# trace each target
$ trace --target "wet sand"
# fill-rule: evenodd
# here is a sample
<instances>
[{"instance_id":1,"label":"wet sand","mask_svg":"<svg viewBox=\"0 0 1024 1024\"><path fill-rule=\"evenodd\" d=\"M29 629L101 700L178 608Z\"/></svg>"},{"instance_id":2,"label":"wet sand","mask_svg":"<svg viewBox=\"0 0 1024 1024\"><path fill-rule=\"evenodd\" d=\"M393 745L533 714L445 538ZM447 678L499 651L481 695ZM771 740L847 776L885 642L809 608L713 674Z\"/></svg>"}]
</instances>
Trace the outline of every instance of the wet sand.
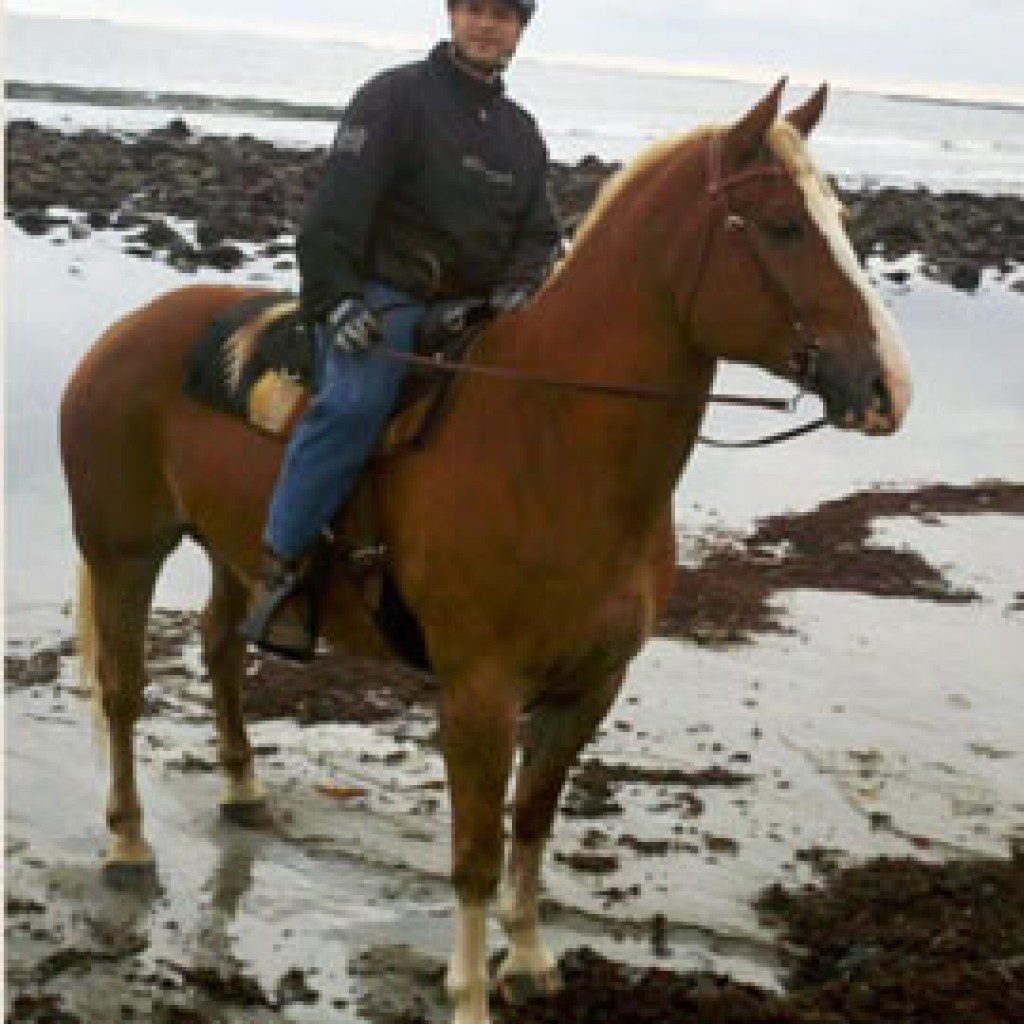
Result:
<instances>
[{"instance_id":1,"label":"wet sand","mask_svg":"<svg viewBox=\"0 0 1024 1024\"><path fill-rule=\"evenodd\" d=\"M978 256L980 291L969 296L924 279L925 259L905 256L871 268L906 327L919 383L919 402L900 437L878 443L829 433L754 457L698 452L675 498L683 565L662 633L635 661L622 694L567 786L550 850L543 914L569 984L561 1000L494 1010L500 1021L824 1021L1011 1020L1022 1015L1021 861L1010 857L1024 839L1024 692L1019 685L1024 617L1021 418L1020 297L995 278L1010 251ZM428 677L333 657L302 673L254 660L244 694L261 776L270 791L273 823L253 832L220 822L210 692L199 660L194 614L206 582L194 549L173 563L161 584L151 633L151 679L137 745L147 829L159 859L160 891L146 895L108 893L99 881L106 771L93 740L89 700L76 679L69 599L74 557L52 426L61 382L103 324L158 291L195 278L225 279L207 263L175 271L167 235L133 239L150 221L90 228L88 206L45 209L42 234L7 225L10 269L6 697L6 1015L14 1021L444 1021L440 979L453 928L447 873L449 816ZM237 276L289 287L288 257L261 244L196 238L197 223L175 217L165 222L194 249L228 243L242 253ZM735 437L759 429L731 410L714 412L709 427ZM766 389L764 376L731 370L720 383Z\"/></svg>"},{"instance_id":2,"label":"wet sand","mask_svg":"<svg viewBox=\"0 0 1024 1024\"><path fill-rule=\"evenodd\" d=\"M925 488L898 495L870 491L840 504L849 519L882 509L914 512L901 526L902 552L943 580L899 599L870 593L877 551L894 550L882 527L846 555L846 594L836 594L832 573L799 575L799 593L774 592L778 618L736 632L732 610L702 609L700 647L658 640L638 659L622 696L567 786L551 851L544 913L569 985L563 998L495 1009L500 1021L875 1021L944 1019L969 1004L971 1021L1011 1020L1023 947L1024 862L1005 858L1024 843L1019 693L1003 696L1017 665L1024 598L1009 567L981 556L971 534L992 526L1001 549L1024 539L1019 486L986 484L973 489ZM5 665L8 742L7 923L8 1014L15 1021L129 1019L179 1021L312 1020L443 1021L441 978L451 924L446 872L448 815L428 677L334 656L302 672L257 658L248 667L245 699L274 821L253 833L217 821L211 699L200 668L195 614L170 610L154 614L149 647L151 678L138 744L147 825L160 859L161 891L144 896L104 892L99 879L104 773L91 746L88 697L75 680L74 638L9 644ZM693 570L708 588L750 578L752 599L761 597L757 546L712 553ZM928 663L921 652L964 629L989 652L965 676L962 650ZM755 536L788 531L798 552L802 523L838 515L834 504L809 514L768 519ZM872 664L932 677L911 695L880 676ZM899 631L886 628L898 608Z\"/></svg>"}]
</instances>

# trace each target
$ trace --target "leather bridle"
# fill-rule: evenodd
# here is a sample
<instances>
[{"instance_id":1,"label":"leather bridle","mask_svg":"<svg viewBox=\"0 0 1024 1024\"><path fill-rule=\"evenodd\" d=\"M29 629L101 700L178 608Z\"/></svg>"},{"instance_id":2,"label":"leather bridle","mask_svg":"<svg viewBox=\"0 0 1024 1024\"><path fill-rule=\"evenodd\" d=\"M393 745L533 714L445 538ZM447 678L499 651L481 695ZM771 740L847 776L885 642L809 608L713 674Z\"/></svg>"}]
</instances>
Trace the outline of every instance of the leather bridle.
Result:
<instances>
[{"instance_id":1,"label":"leather bridle","mask_svg":"<svg viewBox=\"0 0 1024 1024\"><path fill-rule=\"evenodd\" d=\"M731 190L753 181L788 177L788 171L776 164L762 164L723 177L723 132L717 130L709 139L707 159L707 193L712 209L720 211L725 230L736 235L744 241L766 289L784 310L796 343L791 360L794 382L804 390L811 390L816 381L817 357L820 350L817 339L807 326L800 305L787 285L772 269L760 236L747 219L732 210L729 199ZM702 282L713 239L716 223L713 219L705 233L695 284L690 301L691 312Z\"/></svg>"},{"instance_id":2,"label":"leather bridle","mask_svg":"<svg viewBox=\"0 0 1024 1024\"><path fill-rule=\"evenodd\" d=\"M706 173L706 194L711 210L701 245L694 282L685 316L690 320L703 281L718 225L743 240L766 289L783 309L796 342L790 358L791 378L800 390L786 409L793 412L802 393L813 391L817 379L819 346L816 336L807 326L800 305L787 285L773 270L759 235L746 218L735 212L730 203L731 191L748 183L788 177L788 172L777 164L760 164L725 176L723 166L723 147L725 132L719 129L710 135L707 148ZM794 438L821 428L829 423L828 417L824 416L794 428L759 438L741 441L723 441L699 435L697 440L706 445L723 448L748 448L765 446Z\"/></svg>"}]
</instances>

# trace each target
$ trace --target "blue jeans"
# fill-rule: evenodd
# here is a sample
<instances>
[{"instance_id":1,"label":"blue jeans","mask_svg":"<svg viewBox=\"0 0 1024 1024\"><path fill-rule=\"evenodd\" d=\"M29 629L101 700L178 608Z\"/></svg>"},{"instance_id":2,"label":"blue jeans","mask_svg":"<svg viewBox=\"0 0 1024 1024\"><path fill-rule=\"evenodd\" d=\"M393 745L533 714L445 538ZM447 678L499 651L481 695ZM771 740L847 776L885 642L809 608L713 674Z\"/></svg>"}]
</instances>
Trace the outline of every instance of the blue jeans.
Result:
<instances>
[{"instance_id":1,"label":"blue jeans","mask_svg":"<svg viewBox=\"0 0 1024 1024\"><path fill-rule=\"evenodd\" d=\"M271 502L263 540L279 557L296 558L304 553L350 495L360 473L373 450L396 403L406 367L375 350L355 356L337 350L325 329L318 326L315 337L316 354L315 395L291 436ZM385 347L408 353L414 348L415 330L427 307L417 299L382 284L372 282L365 287L364 300L381 316Z\"/></svg>"}]
</instances>

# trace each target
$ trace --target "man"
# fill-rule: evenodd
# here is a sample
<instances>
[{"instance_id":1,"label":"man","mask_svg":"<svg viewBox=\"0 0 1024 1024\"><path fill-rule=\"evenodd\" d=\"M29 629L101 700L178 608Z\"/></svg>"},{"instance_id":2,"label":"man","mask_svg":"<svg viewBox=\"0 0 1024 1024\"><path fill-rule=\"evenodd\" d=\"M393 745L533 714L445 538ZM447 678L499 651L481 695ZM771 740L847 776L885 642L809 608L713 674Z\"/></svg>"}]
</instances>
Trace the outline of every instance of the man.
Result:
<instances>
[{"instance_id":1,"label":"man","mask_svg":"<svg viewBox=\"0 0 1024 1024\"><path fill-rule=\"evenodd\" d=\"M403 375L401 364L375 351L379 344L407 353L414 347L415 330L430 302L468 296L485 296L496 314L524 303L543 280L560 243L560 232L546 186L547 152L532 117L505 96L501 77L535 9L535 0L447 0L452 39L438 44L423 60L378 74L357 92L340 120L323 181L306 209L297 245L303 313L313 330L318 362L316 393L291 439L271 502L265 534L266 562L241 633L270 651L303 659L311 657L313 640L287 600L301 585L303 556L350 493L392 410Z\"/></svg>"}]
</instances>

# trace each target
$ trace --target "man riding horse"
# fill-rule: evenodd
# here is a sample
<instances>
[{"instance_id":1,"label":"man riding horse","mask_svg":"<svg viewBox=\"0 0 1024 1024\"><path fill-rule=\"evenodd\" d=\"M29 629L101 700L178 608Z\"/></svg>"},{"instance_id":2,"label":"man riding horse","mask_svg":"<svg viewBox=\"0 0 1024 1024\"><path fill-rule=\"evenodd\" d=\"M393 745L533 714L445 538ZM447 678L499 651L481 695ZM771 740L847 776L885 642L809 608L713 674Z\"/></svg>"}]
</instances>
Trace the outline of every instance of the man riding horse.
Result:
<instances>
[{"instance_id":1,"label":"man riding horse","mask_svg":"<svg viewBox=\"0 0 1024 1024\"><path fill-rule=\"evenodd\" d=\"M413 350L419 324L430 303L469 296L485 297L493 314L510 311L525 302L544 280L562 239L547 187L547 151L532 117L504 95L502 76L535 9L535 0L447 0L452 40L437 44L425 59L383 72L366 83L354 96L339 123L323 180L307 207L297 244L302 312L313 333L317 361L316 392L291 438L271 502L264 537L266 556L261 580L254 589L242 633L245 638L274 652L310 658L314 641L305 621L287 600L301 587L306 553L350 494L395 404L404 366L373 351L382 342L401 353Z\"/></svg>"}]
</instances>

